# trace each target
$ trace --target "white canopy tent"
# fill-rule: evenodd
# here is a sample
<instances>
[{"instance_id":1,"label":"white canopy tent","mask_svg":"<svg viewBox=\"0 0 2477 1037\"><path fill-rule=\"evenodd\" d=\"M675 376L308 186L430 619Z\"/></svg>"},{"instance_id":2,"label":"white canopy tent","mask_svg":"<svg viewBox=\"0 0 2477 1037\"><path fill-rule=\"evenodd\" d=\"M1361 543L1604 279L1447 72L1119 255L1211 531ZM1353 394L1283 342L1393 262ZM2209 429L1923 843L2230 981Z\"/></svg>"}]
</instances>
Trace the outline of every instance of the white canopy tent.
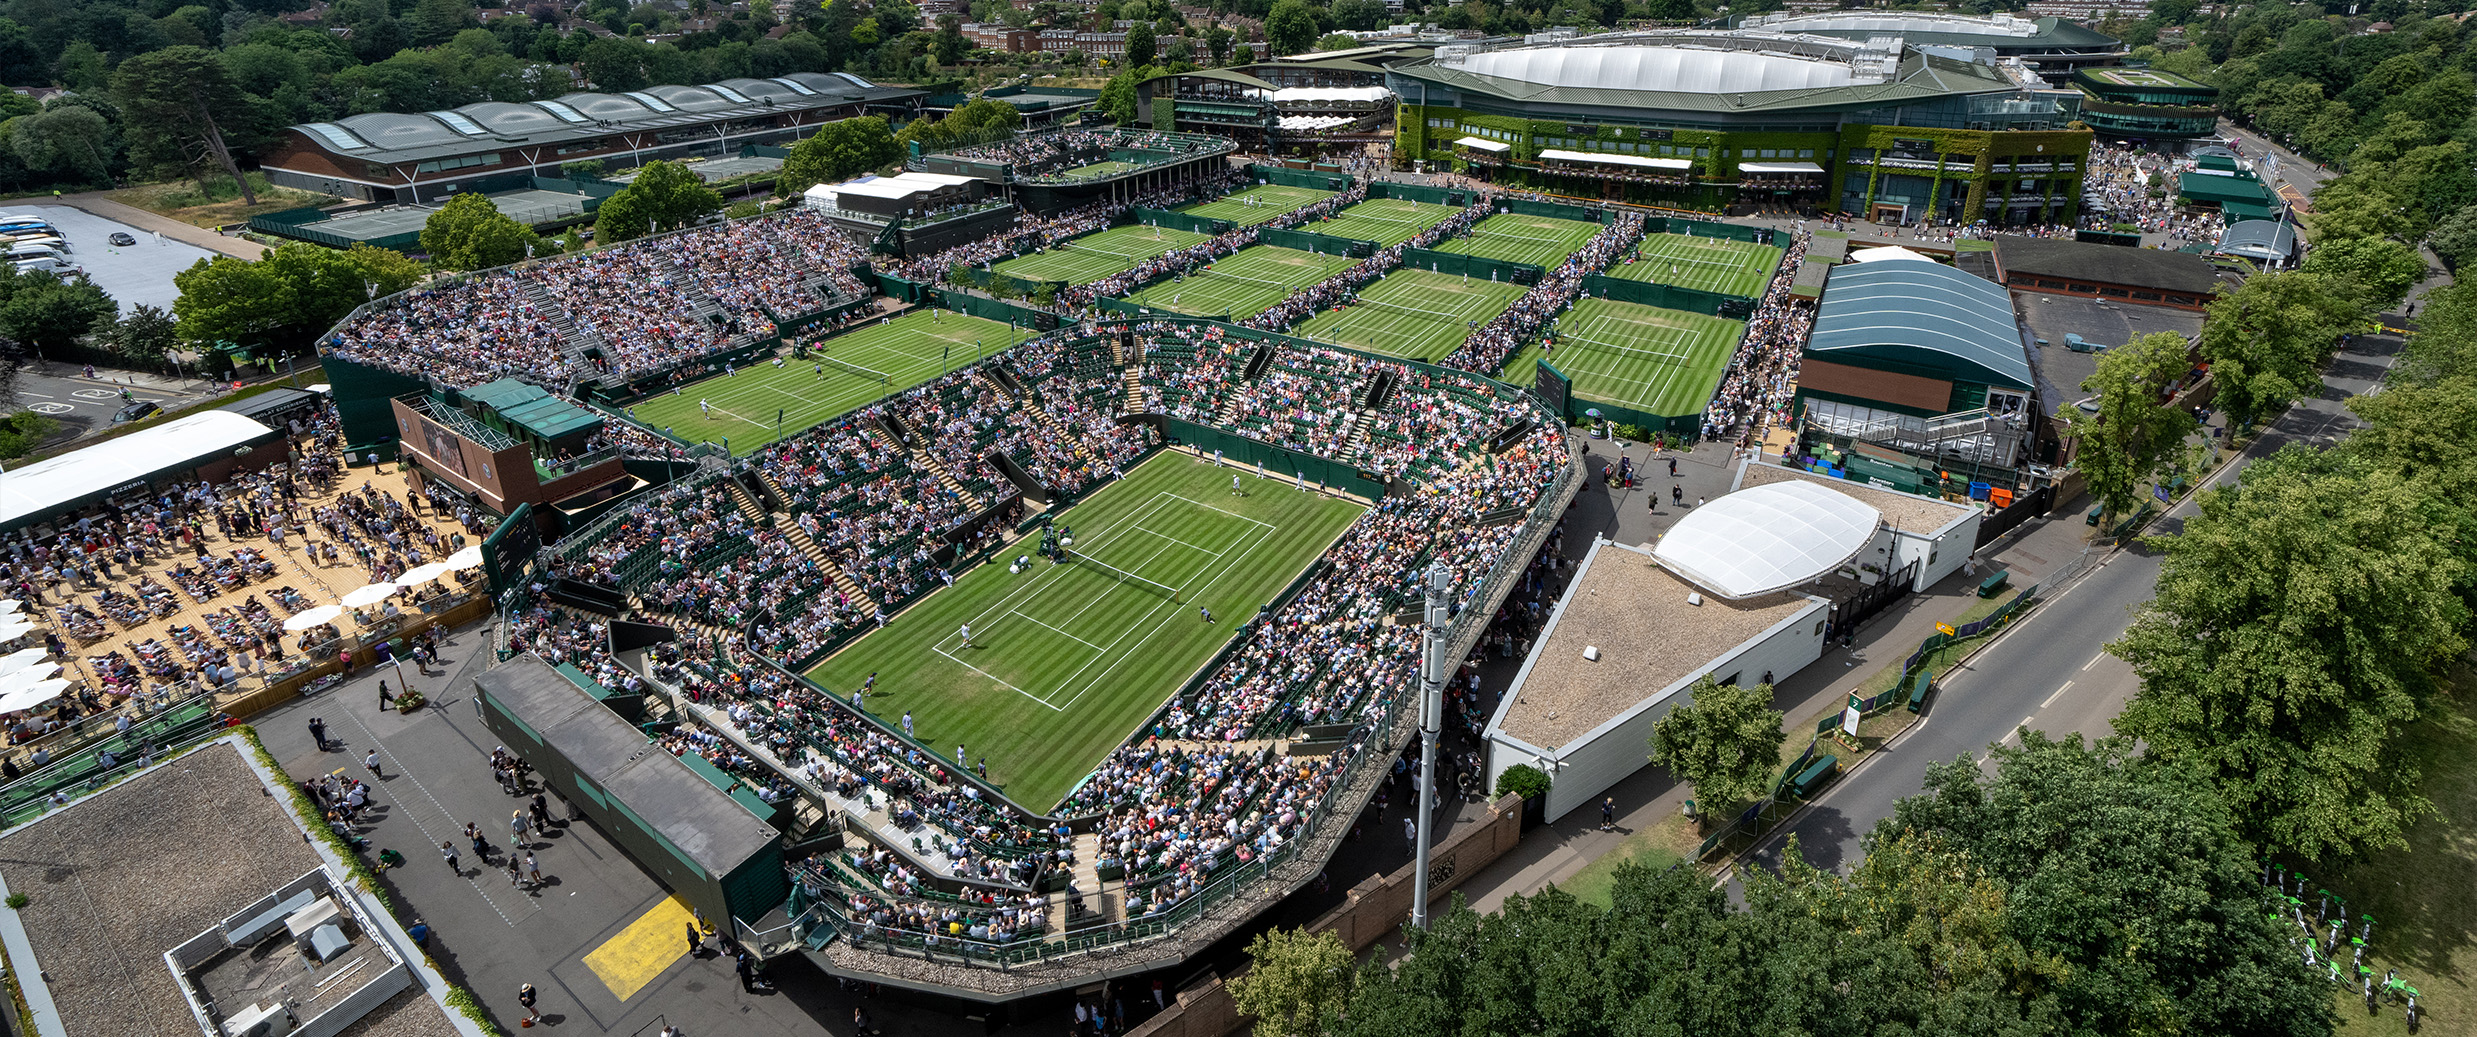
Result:
<instances>
[{"instance_id":1,"label":"white canopy tent","mask_svg":"<svg viewBox=\"0 0 2477 1037\"><path fill-rule=\"evenodd\" d=\"M1851 561L1873 541L1883 518L1877 509L1854 498L1810 481L1761 484L1726 495L1690 511L1662 538L1652 554L1661 565L1714 595L1732 600L1754 597L1805 584Z\"/></svg>"}]
</instances>

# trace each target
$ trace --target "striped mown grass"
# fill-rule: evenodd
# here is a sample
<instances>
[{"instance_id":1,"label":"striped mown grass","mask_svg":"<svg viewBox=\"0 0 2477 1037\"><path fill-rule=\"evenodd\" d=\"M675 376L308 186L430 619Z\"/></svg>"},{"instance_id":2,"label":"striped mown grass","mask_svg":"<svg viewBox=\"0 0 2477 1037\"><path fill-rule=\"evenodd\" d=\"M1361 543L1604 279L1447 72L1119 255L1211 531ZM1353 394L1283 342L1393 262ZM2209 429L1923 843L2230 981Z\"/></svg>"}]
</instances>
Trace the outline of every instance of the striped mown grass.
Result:
<instances>
[{"instance_id":1,"label":"striped mown grass","mask_svg":"<svg viewBox=\"0 0 2477 1037\"><path fill-rule=\"evenodd\" d=\"M1200 218L1224 220L1243 227L1261 224L1283 214L1331 196L1335 192L1281 185L1262 185L1230 194L1212 202L1186 206L1176 210Z\"/></svg>"},{"instance_id":2,"label":"striped mown grass","mask_svg":"<svg viewBox=\"0 0 2477 1037\"><path fill-rule=\"evenodd\" d=\"M1352 502L1298 490L1292 483L1202 461L1182 453L1163 453L1056 518L1075 535L1072 552L1095 563L1057 565L1036 556L1037 532L811 670L808 677L845 698L873 673L878 679L862 705L894 726L909 712L921 744L944 760L952 758L959 743L1017 803L1043 810L1056 804L1334 540L1363 509ZM1025 572L1009 573L1010 560L1035 554ZM969 624L972 647L965 647L959 631Z\"/></svg>"},{"instance_id":3,"label":"striped mown grass","mask_svg":"<svg viewBox=\"0 0 2477 1037\"><path fill-rule=\"evenodd\" d=\"M1305 287L1314 285L1357 262L1347 257L1262 245L1245 248L1181 279L1165 281L1133 294L1127 300L1147 307L1187 314L1238 320L1256 315Z\"/></svg>"},{"instance_id":4,"label":"striped mown grass","mask_svg":"<svg viewBox=\"0 0 2477 1037\"><path fill-rule=\"evenodd\" d=\"M920 310L826 340L825 357L879 374L864 374L818 360L788 360L779 368L763 359L727 375L715 375L626 408L637 421L690 443L727 441L733 455L745 455L776 440L778 435L785 438L880 397L933 379L951 367L959 367L1033 336L1036 332L949 311ZM710 413L700 408L700 401L711 405Z\"/></svg>"},{"instance_id":5,"label":"striped mown grass","mask_svg":"<svg viewBox=\"0 0 2477 1037\"><path fill-rule=\"evenodd\" d=\"M1299 230L1349 239L1373 242L1385 247L1401 244L1425 230L1453 217L1462 208L1440 204L1428 204L1399 199L1376 198L1348 207L1327 219L1302 225Z\"/></svg>"},{"instance_id":6,"label":"striped mown grass","mask_svg":"<svg viewBox=\"0 0 2477 1037\"><path fill-rule=\"evenodd\" d=\"M1600 224L1519 213L1500 213L1477 222L1467 234L1439 244L1435 250L1526 264L1552 269L1591 240L1601 229Z\"/></svg>"},{"instance_id":7,"label":"striped mown grass","mask_svg":"<svg viewBox=\"0 0 2477 1037\"><path fill-rule=\"evenodd\" d=\"M1297 336L1432 363L1454 352L1471 334L1473 324L1484 324L1502 312L1528 289L1517 283L1479 280L1401 267L1360 291L1353 305L1315 315L1290 333Z\"/></svg>"},{"instance_id":8,"label":"striped mown grass","mask_svg":"<svg viewBox=\"0 0 2477 1037\"><path fill-rule=\"evenodd\" d=\"M1154 256L1206 240L1206 235L1172 229L1130 224L1078 237L1047 250L995 264L994 271L1030 281L1061 281L1073 284L1084 284L1125 271Z\"/></svg>"},{"instance_id":9,"label":"striped mown grass","mask_svg":"<svg viewBox=\"0 0 2477 1037\"><path fill-rule=\"evenodd\" d=\"M1609 276L1658 283L1749 298L1759 298L1782 255L1781 248L1722 238L1663 233L1648 235L1640 243L1632 263L1622 259L1610 265L1606 272Z\"/></svg>"},{"instance_id":10,"label":"striped mown grass","mask_svg":"<svg viewBox=\"0 0 2477 1037\"><path fill-rule=\"evenodd\" d=\"M1573 395L1582 399L1609 402L1672 418L1703 412L1744 333L1744 322L1599 298L1580 298L1572 305L1555 325L1556 350L1546 359L1573 382ZM1530 385L1543 350L1536 341L1518 352L1503 371L1508 380Z\"/></svg>"}]
</instances>

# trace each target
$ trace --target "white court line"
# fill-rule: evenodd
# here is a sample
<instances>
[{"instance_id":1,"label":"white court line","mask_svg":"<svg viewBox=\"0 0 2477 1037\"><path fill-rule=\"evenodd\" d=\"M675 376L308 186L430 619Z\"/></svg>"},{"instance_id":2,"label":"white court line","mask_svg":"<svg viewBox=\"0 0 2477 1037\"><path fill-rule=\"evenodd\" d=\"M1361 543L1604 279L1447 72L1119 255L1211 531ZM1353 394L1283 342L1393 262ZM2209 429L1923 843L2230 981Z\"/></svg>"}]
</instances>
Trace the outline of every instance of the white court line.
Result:
<instances>
[{"instance_id":1,"label":"white court line","mask_svg":"<svg viewBox=\"0 0 2477 1037\"><path fill-rule=\"evenodd\" d=\"M1213 551L1200 545L1190 543L1149 528L1137 526L1137 530L1150 534L1175 544L1212 555L1218 558L1223 552Z\"/></svg>"},{"instance_id":2,"label":"white court line","mask_svg":"<svg viewBox=\"0 0 2477 1037\"><path fill-rule=\"evenodd\" d=\"M979 667L948 652L944 648L933 645L932 650L962 666L986 677L994 682L1054 711L1062 712L1063 708L1052 704Z\"/></svg>"},{"instance_id":3,"label":"white court line","mask_svg":"<svg viewBox=\"0 0 2477 1037\"><path fill-rule=\"evenodd\" d=\"M1092 643L1055 626L1048 624L1020 611L1010 611L1009 615L1015 616L1033 624L1048 629L1097 651L1103 650L1101 646Z\"/></svg>"},{"instance_id":4,"label":"white court line","mask_svg":"<svg viewBox=\"0 0 2477 1037\"><path fill-rule=\"evenodd\" d=\"M1243 551L1236 542L1230 550L1237 553L1238 557L1224 560L1220 569L1198 586L1194 596L1200 598L1203 591L1217 583L1231 571L1239 558L1245 557L1279 530L1277 526L1266 525L1257 533L1254 542L1246 544ZM1120 655L1118 659L1089 682L1066 703L1070 707L1092 688L1108 677L1118 667L1136 654L1131 651ZM1169 617L1153 625L1137 643L1139 645L1147 641L1181 613L1174 608Z\"/></svg>"},{"instance_id":5,"label":"white court line","mask_svg":"<svg viewBox=\"0 0 2477 1037\"><path fill-rule=\"evenodd\" d=\"M1163 492L1160 496L1178 500L1237 518L1255 525L1270 529L1275 527L1270 524L1204 502L1191 499L1175 493Z\"/></svg>"}]
</instances>

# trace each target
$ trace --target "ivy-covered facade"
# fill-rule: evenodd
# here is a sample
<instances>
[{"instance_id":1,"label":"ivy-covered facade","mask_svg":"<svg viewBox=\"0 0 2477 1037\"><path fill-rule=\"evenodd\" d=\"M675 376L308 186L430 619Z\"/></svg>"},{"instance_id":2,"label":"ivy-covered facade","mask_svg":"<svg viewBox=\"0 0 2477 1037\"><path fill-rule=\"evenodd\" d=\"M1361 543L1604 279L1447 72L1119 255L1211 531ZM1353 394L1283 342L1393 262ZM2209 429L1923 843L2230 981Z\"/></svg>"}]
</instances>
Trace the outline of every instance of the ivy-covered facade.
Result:
<instances>
[{"instance_id":1,"label":"ivy-covered facade","mask_svg":"<svg viewBox=\"0 0 2477 1037\"><path fill-rule=\"evenodd\" d=\"M1887 52L1844 43L1838 55L1809 38L1798 60L1864 63L1872 80L1817 88L1730 93L1717 88L1656 90L1573 85L1573 74L1545 84L1471 71L1554 67L1556 62L1482 64L1444 59L1393 66L1387 83L1401 99L1395 144L1397 161L1563 194L1718 212L1735 207L1793 207L1901 222L1986 220L1998 224L2067 223L2076 217L2092 133L2077 123L2079 93L2052 89L2021 70L1933 56L1905 48ZM1630 46L1637 38L1584 37L1562 48L1588 58L1590 46ZM1680 40L1654 36L1635 49L1661 50ZM1663 72L1670 86L1686 85L1687 73Z\"/></svg>"}]
</instances>

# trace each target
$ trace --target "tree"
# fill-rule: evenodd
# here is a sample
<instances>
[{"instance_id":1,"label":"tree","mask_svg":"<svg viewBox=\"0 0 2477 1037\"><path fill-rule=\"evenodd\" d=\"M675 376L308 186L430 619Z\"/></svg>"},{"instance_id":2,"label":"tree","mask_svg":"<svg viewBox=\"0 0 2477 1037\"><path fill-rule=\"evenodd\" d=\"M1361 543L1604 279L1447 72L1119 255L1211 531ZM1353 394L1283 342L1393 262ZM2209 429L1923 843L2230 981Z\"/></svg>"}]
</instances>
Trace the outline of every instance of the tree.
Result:
<instances>
[{"instance_id":1,"label":"tree","mask_svg":"<svg viewBox=\"0 0 2477 1037\"><path fill-rule=\"evenodd\" d=\"M574 180L600 179L608 169L603 159L586 159L563 163L560 168L562 176Z\"/></svg>"},{"instance_id":2,"label":"tree","mask_svg":"<svg viewBox=\"0 0 2477 1037\"><path fill-rule=\"evenodd\" d=\"M112 93L122 108L133 146L161 164L196 170L200 156L211 157L238 185L245 204L256 205L255 193L239 167L218 121L218 114L247 111L249 107L228 76L218 54L195 46L177 46L138 55L122 62L112 77Z\"/></svg>"},{"instance_id":3,"label":"tree","mask_svg":"<svg viewBox=\"0 0 2477 1037\"><path fill-rule=\"evenodd\" d=\"M24 456L35 449L57 429L57 423L49 418L30 410L21 410L0 419L0 458L13 459Z\"/></svg>"},{"instance_id":4,"label":"tree","mask_svg":"<svg viewBox=\"0 0 2477 1037\"><path fill-rule=\"evenodd\" d=\"M1339 29L1358 30L1372 30L1382 27L1386 19L1387 9L1382 0L1334 0L1330 9L1334 27Z\"/></svg>"},{"instance_id":5,"label":"tree","mask_svg":"<svg viewBox=\"0 0 2477 1037\"><path fill-rule=\"evenodd\" d=\"M2341 454L2291 447L2247 467L2238 485L2203 492L2200 513L2174 535L2152 539L2165 555L2155 597L2110 651L2131 663L2143 686L2114 724L2119 732L2143 739L2150 754L2208 779L2235 813L2242 832L2273 849L2315 859L2402 844L2402 829L2430 807L2416 791L2418 768L2398 750L2399 732L2418 717L2440 667L2463 650L2470 608L2460 592L2470 568L2453 542L2465 517L2426 483Z\"/></svg>"},{"instance_id":6,"label":"tree","mask_svg":"<svg viewBox=\"0 0 2477 1037\"><path fill-rule=\"evenodd\" d=\"M1230 55L1235 35L1230 29L1220 25L1215 25L1204 32L1206 47L1212 61L1216 64L1224 64Z\"/></svg>"},{"instance_id":7,"label":"tree","mask_svg":"<svg viewBox=\"0 0 2477 1037\"><path fill-rule=\"evenodd\" d=\"M296 241L280 246L254 262L223 255L202 261L174 276L181 293L172 306L182 340L203 343L222 341L296 348L372 297L388 295L411 287L423 276L421 265L400 253L363 244L342 252Z\"/></svg>"},{"instance_id":8,"label":"tree","mask_svg":"<svg viewBox=\"0 0 2477 1037\"><path fill-rule=\"evenodd\" d=\"M2074 467L2084 475L2090 492L2113 514L2123 514L2133 508L2143 485L2179 458L2185 439L2197 426L2193 415L2168 403L2169 394L2193 366L2185 337L2169 331L2142 336L2099 357L2096 372L2079 387L2097 398L2096 414L2069 403L2060 408L2071 435L2079 442Z\"/></svg>"},{"instance_id":9,"label":"tree","mask_svg":"<svg viewBox=\"0 0 2477 1037\"><path fill-rule=\"evenodd\" d=\"M597 211L596 230L598 239L605 242L627 241L658 230L676 230L720 211L723 204L720 195L706 186L698 176L680 163L664 160L647 163L628 186L604 201Z\"/></svg>"},{"instance_id":10,"label":"tree","mask_svg":"<svg viewBox=\"0 0 2477 1037\"><path fill-rule=\"evenodd\" d=\"M1280 0L1271 10L1263 24L1268 53L1278 56L1296 54L1307 51L1317 36L1317 26L1314 14L1301 0Z\"/></svg>"},{"instance_id":11,"label":"tree","mask_svg":"<svg viewBox=\"0 0 2477 1037\"><path fill-rule=\"evenodd\" d=\"M579 68L596 89L607 91L625 91L642 89L652 83L645 66L644 45L634 40L616 37L596 38L586 45L578 61Z\"/></svg>"},{"instance_id":12,"label":"tree","mask_svg":"<svg viewBox=\"0 0 2477 1037\"><path fill-rule=\"evenodd\" d=\"M778 175L776 190L777 195L796 195L815 184L841 181L898 161L903 153L884 117L868 116L829 123L791 148Z\"/></svg>"},{"instance_id":13,"label":"tree","mask_svg":"<svg viewBox=\"0 0 2477 1037\"><path fill-rule=\"evenodd\" d=\"M2300 268L2308 272L2324 274L2353 287L2360 305L2377 312L2386 311L2402 302L2411 288L2427 274L2427 265L2417 250L2392 238L2366 237L2319 243L2308 253Z\"/></svg>"},{"instance_id":14,"label":"tree","mask_svg":"<svg viewBox=\"0 0 2477 1037\"><path fill-rule=\"evenodd\" d=\"M159 307L140 303L107 328L106 341L112 352L143 364L159 364L179 343L177 324L171 313Z\"/></svg>"},{"instance_id":15,"label":"tree","mask_svg":"<svg viewBox=\"0 0 2477 1037\"><path fill-rule=\"evenodd\" d=\"M957 14L947 13L939 15L938 28L932 44L932 55L941 66L951 67L961 64L970 47L961 31L962 20Z\"/></svg>"},{"instance_id":16,"label":"tree","mask_svg":"<svg viewBox=\"0 0 2477 1037\"><path fill-rule=\"evenodd\" d=\"M2299 270L2258 275L2209 304L2199 344L2200 353L2211 365L2218 401L2237 426L2248 425L2319 388L2319 365L2337 349L2339 335L2360 328L2365 314L2355 301L2355 293L2326 275Z\"/></svg>"},{"instance_id":17,"label":"tree","mask_svg":"<svg viewBox=\"0 0 2477 1037\"><path fill-rule=\"evenodd\" d=\"M1551 780L1546 773L1527 764L1514 764L1501 773L1494 789L1495 796L1515 795L1526 800L1544 796L1551 786Z\"/></svg>"},{"instance_id":18,"label":"tree","mask_svg":"<svg viewBox=\"0 0 2477 1037\"><path fill-rule=\"evenodd\" d=\"M1232 63L1236 65L1243 65L1252 64L1256 59L1254 47L1248 43L1239 43L1233 52Z\"/></svg>"},{"instance_id":19,"label":"tree","mask_svg":"<svg viewBox=\"0 0 2477 1037\"><path fill-rule=\"evenodd\" d=\"M1757 795L1780 762L1780 750L1786 739L1781 713L1771 708L1771 685L1721 685L1706 676L1690 689L1690 701L1675 707L1655 723L1650 741L1650 762L1668 769L1680 780L1690 784L1708 812L1724 810Z\"/></svg>"},{"instance_id":20,"label":"tree","mask_svg":"<svg viewBox=\"0 0 2477 1037\"><path fill-rule=\"evenodd\" d=\"M526 257L528 248L539 240L533 229L503 214L488 197L479 193L461 193L427 218L419 236L420 246L442 270L475 270L501 266Z\"/></svg>"},{"instance_id":21,"label":"tree","mask_svg":"<svg viewBox=\"0 0 2477 1037\"><path fill-rule=\"evenodd\" d=\"M2426 243L2448 266L2456 268L2477 256L2477 204L2461 208L2439 222L2430 233Z\"/></svg>"},{"instance_id":22,"label":"tree","mask_svg":"<svg viewBox=\"0 0 2477 1037\"><path fill-rule=\"evenodd\" d=\"M1156 41L1153 26L1148 22L1138 21L1130 27L1127 34L1125 54L1129 65L1142 66L1151 64L1156 54Z\"/></svg>"},{"instance_id":23,"label":"tree","mask_svg":"<svg viewBox=\"0 0 2477 1037\"><path fill-rule=\"evenodd\" d=\"M1320 37L1314 44L1314 50L1322 51L1346 50L1359 45L1359 39L1347 33L1335 32Z\"/></svg>"},{"instance_id":24,"label":"tree","mask_svg":"<svg viewBox=\"0 0 2477 1037\"><path fill-rule=\"evenodd\" d=\"M2005 889L2004 931L2031 953L2061 961L2061 972L2044 973L2064 1019L2049 1032L2327 1035L2332 1025L2328 988L2286 943L2293 931L2268 921L2271 907L2258 880L2259 851L2240 836L2236 820L2197 773L2145 758L2128 738L2053 740L2031 729L2018 748L1996 745L1989 753L1993 774L1967 755L1929 769L1922 794L1902 800L1867 838L1868 860L1895 842L1930 836Z\"/></svg>"},{"instance_id":25,"label":"tree","mask_svg":"<svg viewBox=\"0 0 2477 1037\"><path fill-rule=\"evenodd\" d=\"M219 341L249 342L296 320L299 311L291 299L288 286L260 263L222 255L200 260L173 278L181 293L172 305L182 340L204 343Z\"/></svg>"},{"instance_id":26,"label":"tree","mask_svg":"<svg viewBox=\"0 0 2477 1037\"><path fill-rule=\"evenodd\" d=\"M1258 934L1248 947L1251 968L1228 985L1239 1011L1258 1017L1254 1031L1257 1037L1306 1037L1324 1033L1350 992L1356 973L1356 959L1336 935L1329 931L1310 934L1304 930L1274 928Z\"/></svg>"},{"instance_id":27,"label":"tree","mask_svg":"<svg viewBox=\"0 0 2477 1037\"><path fill-rule=\"evenodd\" d=\"M102 290L82 277L65 279L49 271L12 272L0 284L0 334L39 350L66 347L115 314L118 307Z\"/></svg>"},{"instance_id":28,"label":"tree","mask_svg":"<svg viewBox=\"0 0 2477 1037\"><path fill-rule=\"evenodd\" d=\"M75 105L63 105L7 121L5 128L11 151L31 172L82 183L110 184L110 155L114 151L112 127L102 115L91 108Z\"/></svg>"}]
</instances>

